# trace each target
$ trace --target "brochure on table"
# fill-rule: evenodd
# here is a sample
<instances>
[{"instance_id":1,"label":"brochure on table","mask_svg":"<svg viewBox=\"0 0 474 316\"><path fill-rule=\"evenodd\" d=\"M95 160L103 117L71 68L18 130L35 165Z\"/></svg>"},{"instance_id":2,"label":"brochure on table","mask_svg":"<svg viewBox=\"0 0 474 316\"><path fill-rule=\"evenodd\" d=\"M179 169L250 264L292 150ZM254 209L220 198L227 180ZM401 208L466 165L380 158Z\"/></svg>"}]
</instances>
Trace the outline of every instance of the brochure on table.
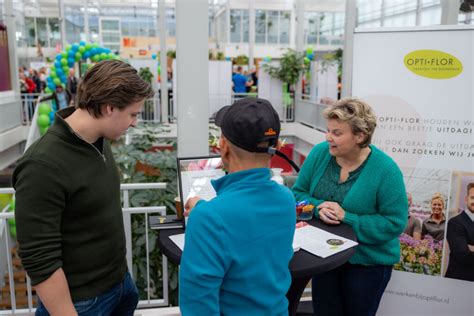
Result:
<instances>
[{"instance_id":1,"label":"brochure on table","mask_svg":"<svg viewBox=\"0 0 474 316\"><path fill-rule=\"evenodd\" d=\"M309 225L296 229L293 242L293 248L298 247L319 257L325 258L352 247L356 246L358 243L351 240L325 231L321 229Z\"/></svg>"},{"instance_id":2,"label":"brochure on table","mask_svg":"<svg viewBox=\"0 0 474 316\"><path fill-rule=\"evenodd\" d=\"M325 258L352 247L356 246L358 243L345 238L325 231L315 227L308 225L297 229L296 229L293 241L293 249L295 252L301 249L320 257ZM171 235L170 238L182 251L184 248L185 234Z\"/></svg>"}]
</instances>

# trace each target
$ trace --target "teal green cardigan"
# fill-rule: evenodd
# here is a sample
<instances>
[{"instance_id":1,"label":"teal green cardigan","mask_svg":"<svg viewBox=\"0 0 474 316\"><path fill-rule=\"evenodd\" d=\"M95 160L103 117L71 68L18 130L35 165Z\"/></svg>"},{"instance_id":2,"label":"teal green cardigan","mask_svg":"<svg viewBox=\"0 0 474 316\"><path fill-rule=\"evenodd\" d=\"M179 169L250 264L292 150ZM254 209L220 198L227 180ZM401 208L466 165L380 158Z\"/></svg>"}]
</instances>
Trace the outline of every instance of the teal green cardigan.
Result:
<instances>
[{"instance_id":1,"label":"teal green cardigan","mask_svg":"<svg viewBox=\"0 0 474 316\"><path fill-rule=\"evenodd\" d=\"M359 245L355 254L349 262L353 264L372 265L376 264L391 265L400 261L400 246L398 238L406 226L408 210L408 205L402 173L396 164L390 157L374 146L370 144L371 153L360 175L346 196L341 206L345 211L344 222L352 226L357 236ZM325 171L331 157L327 141L315 146L305 160L293 189L297 201L306 199L316 206L325 201L315 198L318 194L314 192L317 185ZM315 207L315 215L318 211Z\"/></svg>"}]
</instances>

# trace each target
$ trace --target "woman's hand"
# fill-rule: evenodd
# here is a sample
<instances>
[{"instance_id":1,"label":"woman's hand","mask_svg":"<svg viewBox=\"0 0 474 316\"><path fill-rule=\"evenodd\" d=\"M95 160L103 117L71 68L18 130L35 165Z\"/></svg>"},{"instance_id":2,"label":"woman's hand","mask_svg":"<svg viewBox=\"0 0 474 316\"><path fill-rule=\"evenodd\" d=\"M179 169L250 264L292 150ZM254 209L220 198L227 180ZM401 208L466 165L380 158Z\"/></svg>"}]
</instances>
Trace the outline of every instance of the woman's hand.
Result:
<instances>
[{"instance_id":1,"label":"woman's hand","mask_svg":"<svg viewBox=\"0 0 474 316\"><path fill-rule=\"evenodd\" d=\"M330 202L326 201L317 206L319 210L319 216L322 221L328 224L338 224L343 220L345 216L345 212L339 204L335 202Z\"/></svg>"}]
</instances>

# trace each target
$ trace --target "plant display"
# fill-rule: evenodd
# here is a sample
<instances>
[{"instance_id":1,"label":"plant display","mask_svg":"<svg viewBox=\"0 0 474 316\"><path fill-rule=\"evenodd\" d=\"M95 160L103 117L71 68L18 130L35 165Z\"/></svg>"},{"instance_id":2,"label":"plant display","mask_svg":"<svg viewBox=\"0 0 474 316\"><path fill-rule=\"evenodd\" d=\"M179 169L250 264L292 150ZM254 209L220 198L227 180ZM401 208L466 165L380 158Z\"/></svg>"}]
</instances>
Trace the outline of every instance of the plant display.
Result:
<instances>
[{"instance_id":1,"label":"plant display","mask_svg":"<svg viewBox=\"0 0 474 316\"><path fill-rule=\"evenodd\" d=\"M217 57L216 55L217 60L225 60L225 56L224 53L219 51L218 53L217 51Z\"/></svg>"},{"instance_id":2,"label":"plant display","mask_svg":"<svg viewBox=\"0 0 474 316\"><path fill-rule=\"evenodd\" d=\"M169 50L171 51L167 51L167 56L173 59L177 58L176 57L176 51L174 50Z\"/></svg>"},{"instance_id":3,"label":"plant display","mask_svg":"<svg viewBox=\"0 0 474 316\"><path fill-rule=\"evenodd\" d=\"M154 75L153 74L150 70L149 67L142 67L144 68L140 68L138 73L139 75L143 80L151 85L152 84ZM144 111L146 116L151 114L153 111L153 100L146 100L144 104ZM149 119L152 117L142 117L145 119Z\"/></svg>"},{"instance_id":4,"label":"plant display","mask_svg":"<svg viewBox=\"0 0 474 316\"><path fill-rule=\"evenodd\" d=\"M283 82L290 86L294 86L297 82L300 76L308 69L308 65L305 62L306 52L298 52L292 49L288 49L286 53L281 57L279 65L273 65L270 63L265 63L262 68L273 78L278 79Z\"/></svg>"},{"instance_id":5,"label":"plant display","mask_svg":"<svg viewBox=\"0 0 474 316\"><path fill-rule=\"evenodd\" d=\"M240 55L236 57L235 56L234 62L236 65L245 66L243 65L248 65L249 61L249 58L245 55Z\"/></svg>"},{"instance_id":6,"label":"plant display","mask_svg":"<svg viewBox=\"0 0 474 316\"><path fill-rule=\"evenodd\" d=\"M126 145L123 138L114 144L113 151L123 183L164 182L168 184L165 190L142 190L130 191L129 199L131 207L166 205L168 215L176 212L173 200L177 196L176 163L176 145L173 139L158 139L157 135L166 133L167 129L161 125L143 124L130 132L132 142ZM133 272L141 299L147 299L146 262L146 255L145 214L133 214L132 219L132 244ZM154 299L163 297L162 278L162 256L156 245L158 230L149 230L148 240L150 252L149 256L150 272L150 297ZM169 275L169 296L170 304L177 305L178 277L178 267L170 263L168 271ZM139 166L148 166L145 169Z\"/></svg>"},{"instance_id":7,"label":"plant display","mask_svg":"<svg viewBox=\"0 0 474 316\"><path fill-rule=\"evenodd\" d=\"M416 240L406 234L402 234L400 237L400 247L401 253L400 262L393 266L395 270L431 275L440 275L441 269L441 262L443 246L443 241L438 242L428 235L427 235L421 240Z\"/></svg>"}]
</instances>

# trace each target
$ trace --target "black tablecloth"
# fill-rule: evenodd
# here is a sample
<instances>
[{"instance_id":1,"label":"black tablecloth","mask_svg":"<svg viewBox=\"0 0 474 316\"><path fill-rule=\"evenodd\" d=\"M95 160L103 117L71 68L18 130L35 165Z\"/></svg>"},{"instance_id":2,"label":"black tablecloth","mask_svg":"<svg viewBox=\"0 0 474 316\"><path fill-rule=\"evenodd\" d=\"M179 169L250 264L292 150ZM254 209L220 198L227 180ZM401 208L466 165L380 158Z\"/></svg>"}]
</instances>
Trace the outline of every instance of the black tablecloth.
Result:
<instances>
[{"instance_id":1,"label":"black tablecloth","mask_svg":"<svg viewBox=\"0 0 474 316\"><path fill-rule=\"evenodd\" d=\"M326 258L321 258L302 250L295 253L290 263L290 269L293 277L297 278L329 271L341 265L349 260L351 256L355 253L356 247L354 247ZM183 229L170 229L166 230L161 230L159 234L158 245L164 255L165 254L172 263L176 264L180 264L182 252L170 239L169 236L183 233ZM312 219L309 224L316 227L337 235L356 241L356 236L351 226L343 223L339 225L327 225L319 220Z\"/></svg>"},{"instance_id":2,"label":"black tablecloth","mask_svg":"<svg viewBox=\"0 0 474 316\"><path fill-rule=\"evenodd\" d=\"M356 251L356 247L353 247L326 258L321 258L311 254L302 249L294 253L294 255L290 263L290 269L292 277L292 282L287 294L289 304L288 309L291 316L296 315L298 303L306 286L313 275L329 271L338 267L347 262ZM173 264L180 264L182 252L170 239L169 236L183 233L183 229L160 230L158 241L158 245L161 250ZM339 225L327 225L319 220L313 219L308 224L337 235L356 241L356 236L351 226L343 223Z\"/></svg>"}]
</instances>

